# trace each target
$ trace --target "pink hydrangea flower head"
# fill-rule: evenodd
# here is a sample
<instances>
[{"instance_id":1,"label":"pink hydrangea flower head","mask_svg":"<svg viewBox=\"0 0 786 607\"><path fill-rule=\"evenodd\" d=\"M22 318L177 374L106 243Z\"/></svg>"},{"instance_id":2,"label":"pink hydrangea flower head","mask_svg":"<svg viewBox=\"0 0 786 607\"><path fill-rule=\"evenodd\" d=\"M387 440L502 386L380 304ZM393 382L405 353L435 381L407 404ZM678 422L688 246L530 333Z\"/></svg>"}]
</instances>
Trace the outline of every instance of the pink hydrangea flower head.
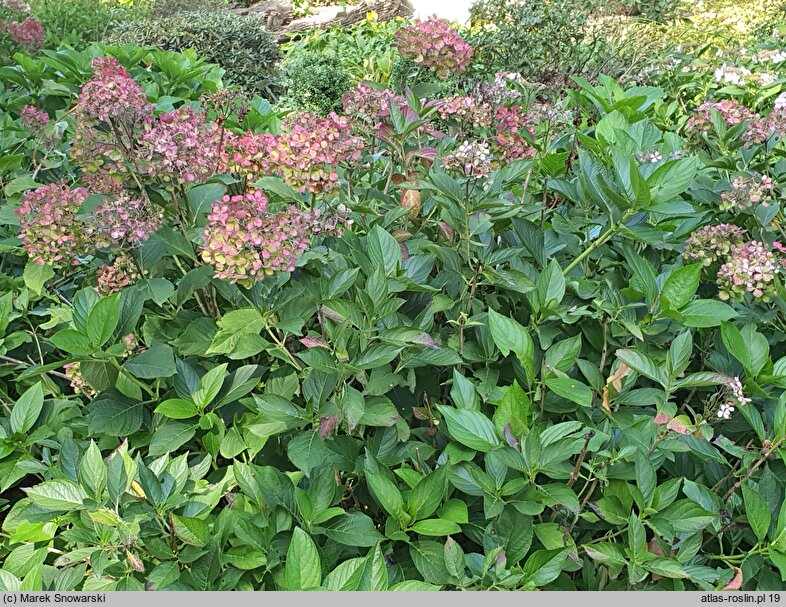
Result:
<instances>
[{"instance_id":1,"label":"pink hydrangea flower head","mask_svg":"<svg viewBox=\"0 0 786 607\"><path fill-rule=\"evenodd\" d=\"M690 134L709 134L713 129L713 112L717 112L728 127L733 127L743 123L748 123L743 138L746 144L760 144L767 140L770 132L769 124L761 119L760 115L751 111L736 100L724 100L719 102L707 101L700 105L686 124L686 131Z\"/></svg>"},{"instance_id":2,"label":"pink hydrangea flower head","mask_svg":"<svg viewBox=\"0 0 786 607\"><path fill-rule=\"evenodd\" d=\"M733 179L730 188L721 194L720 210L750 211L761 205L766 207L771 202L773 185L771 177L755 175L751 176L740 176Z\"/></svg>"},{"instance_id":3,"label":"pink hydrangea flower head","mask_svg":"<svg viewBox=\"0 0 786 607\"><path fill-rule=\"evenodd\" d=\"M460 96L456 95L448 98L441 101L438 106L437 112L441 119L446 120L452 120L468 126L476 128L486 127L492 124L494 117L493 109L489 103L482 101L470 96Z\"/></svg>"},{"instance_id":4,"label":"pink hydrangea flower head","mask_svg":"<svg viewBox=\"0 0 786 607\"><path fill-rule=\"evenodd\" d=\"M294 206L285 211L269 212L267 199L261 191L257 190L244 195L226 196L212 207L204 233L204 245L201 252L202 259L215 267L215 277L245 284L249 284L280 271L293 271L298 260L309 246L312 236L340 232L337 219L323 217L318 211L310 212L301 211Z\"/></svg>"},{"instance_id":5,"label":"pink hydrangea flower head","mask_svg":"<svg viewBox=\"0 0 786 607\"><path fill-rule=\"evenodd\" d=\"M85 254L89 250L87 237L76 220L76 215L89 192L81 188L70 189L64 182L47 185L27 193L23 196L20 207L15 211L20 220L22 245L32 260L41 265L46 264L52 265L62 263L74 265L78 263L78 256Z\"/></svg>"},{"instance_id":6,"label":"pink hydrangea flower head","mask_svg":"<svg viewBox=\"0 0 786 607\"><path fill-rule=\"evenodd\" d=\"M151 118L154 106L148 100L141 87L134 81L126 70L112 57L98 58L93 61L94 74L91 80L84 85L78 100L78 108L81 116L108 123L111 119L132 123Z\"/></svg>"},{"instance_id":7,"label":"pink hydrangea flower head","mask_svg":"<svg viewBox=\"0 0 786 607\"><path fill-rule=\"evenodd\" d=\"M710 266L726 259L733 248L743 244L746 231L738 226L730 224L721 224L712 226L706 226L693 233L686 243L683 257L690 263L701 263L705 266Z\"/></svg>"},{"instance_id":8,"label":"pink hydrangea flower head","mask_svg":"<svg viewBox=\"0 0 786 607\"><path fill-rule=\"evenodd\" d=\"M148 239L150 235L161 227L163 220L163 213L145 200L130 197L127 193L122 193L116 197L104 199L86 219L84 229L86 234L96 248L103 248L114 247L127 248L141 243Z\"/></svg>"},{"instance_id":9,"label":"pink hydrangea flower head","mask_svg":"<svg viewBox=\"0 0 786 607\"><path fill-rule=\"evenodd\" d=\"M256 135L249 133L239 137L228 137L225 161L228 168L253 182L262 176L272 174L281 176L285 182L298 190L316 193L330 191L338 187L338 176L337 169L340 163L354 162L359 159L363 145L362 140L352 134L352 124L348 118L331 113L327 118L321 118L311 113L301 113L289 117L282 126L284 131L279 135L264 134Z\"/></svg>"},{"instance_id":10,"label":"pink hydrangea flower head","mask_svg":"<svg viewBox=\"0 0 786 607\"><path fill-rule=\"evenodd\" d=\"M453 152L442 158L442 165L444 168L458 170L467 176L480 177L488 175L494 169L494 164L492 160L491 151L488 144L482 141L476 142L465 141Z\"/></svg>"},{"instance_id":11,"label":"pink hydrangea flower head","mask_svg":"<svg viewBox=\"0 0 786 607\"><path fill-rule=\"evenodd\" d=\"M102 265L97 271L97 282L96 291L103 296L107 296L120 291L121 289L138 281L141 277L137 268L133 261L127 253L121 251L111 264Z\"/></svg>"},{"instance_id":12,"label":"pink hydrangea flower head","mask_svg":"<svg viewBox=\"0 0 786 607\"><path fill-rule=\"evenodd\" d=\"M220 161L220 151L221 140L220 129L213 123L206 122L204 115L187 106L182 106L176 110L159 115L156 121L147 123L141 136L139 155L141 162L141 169L148 174L168 183L187 184L204 182L214 174Z\"/></svg>"},{"instance_id":13,"label":"pink hydrangea flower head","mask_svg":"<svg viewBox=\"0 0 786 607\"><path fill-rule=\"evenodd\" d=\"M499 107L495 117L497 134L495 140L501 156L509 160L530 158L535 155L535 150L532 146L531 139L535 135L530 116L518 106Z\"/></svg>"},{"instance_id":14,"label":"pink hydrangea flower head","mask_svg":"<svg viewBox=\"0 0 786 607\"><path fill-rule=\"evenodd\" d=\"M23 22L11 23L7 24L7 31L13 40L18 44L27 50L34 51L43 48L46 33L45 29L39 21L33 18L26 18Z\"/></svg>"},{"instance_id":15,"label":"pink hydrangea flower head","mask_svg":"<svg viewBox=\"0 0 786 607\"><path fill-rule=\"evenodd\" d=\"M32 133L37 134L42 134L49 122L49 117L46 111L39 109L32 105L26 105L21 109L20 118L23 124L29 128Z\"/></svg>"},{"instance_id":16,"label":"pink hydrangea flower head","mask_svg":"<svg viewBox=\"0 0 786 607\"><path fill-rule=\"evenodd\" d=\"M718 270L717 279L720 300L742 300L745 295L749 294L755 299L767 302L775 295L777 288L776 278L782 269L775 256L766 245L757 241L753 241L732 247L727 260Z\"/></svg>"},{"instance_id":17,"label":"pink hydrangea flower head","mask_svg":"<svg viewBox=\"0 0 786 607\"><path fill-rule=\"evenodd\" d=\"M375 125L390 116L390 108L392 104L400 107L406 105L406 100L403 96L397 95L388 89L378 90L360 82L356 87L346 92L342 98L343 111L347 115L368 123Z\"/></svg>"},{"instance_id":18,"label":"pink hydrangea flower head","mask_svg":"<svg viewBox=\"0 0 786 607\"><path fill-rule=\"evenodd\" d=\"M401 56L423 65L443 79L452 75L464 72L469 65L473 54L473 49L446 20L433 17L423 21L418 21L412 25L401 28L396 34L396 48Z\"/></svg>"}]
</instances>

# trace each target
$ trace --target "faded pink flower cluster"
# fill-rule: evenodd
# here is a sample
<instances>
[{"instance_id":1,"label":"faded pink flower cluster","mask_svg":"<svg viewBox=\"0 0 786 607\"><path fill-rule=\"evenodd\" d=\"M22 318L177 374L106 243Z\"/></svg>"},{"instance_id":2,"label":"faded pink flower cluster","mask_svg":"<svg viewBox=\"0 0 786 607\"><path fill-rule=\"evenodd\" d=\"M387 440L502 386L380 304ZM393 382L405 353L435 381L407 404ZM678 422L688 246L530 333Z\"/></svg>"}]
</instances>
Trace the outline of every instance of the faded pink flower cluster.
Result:
<instances>
[{"instance_id":1,"label":"faded pink flower cluster","mask_svg":"<svg viewBox=\"0 0 786 607\"><path fill-rule=\"evenodd\" d=\"M43 47L46 34L44 27L37 19L32 18L28 18L21 22L15 22L6 24L6 30L13 40L22 47L27 50L33 51L41 49Z\"/></svg>"},{"instance_id":2,"label":"faded pink flower cluster","mask_svg":"<svg viewBox=\"0 0 786 607\"><path fill-rule=\"evenodd\" d=\"M768 247L758 241L753 241L740 245L736 245L731 248L727 260L719 269L717 279L720 300L741 300L746 293L757 299L768 302L777 290L776 276L781 272L782 266Z\"/></svg>"},{"instance_id":3,"label":"faded pink flower cluster","mask_svg":"<svg viewBox=\"0 0 786 607\"><path fill-rule=\"evenodd\" d=\"M49 117L46 111L39 109L32 105L25 105L20 112L20 121L29 128L32 133L37 134L42 134L49 122Z\"/></svg>"},{"instance_id":4,"label":"faded pink flower cluster","mask_svg":"<svg viewBox=\"0 0 786 607\"><path fill-rule=\"evenodd\" d=\"M442 166L447 169L453 169L461 171L467 176L479 177L488 175L493 170L494 166L492 160L491 151L488 144L482 141L474 142L464 141L455 151L447 155L442 158Z\"/></svg>"},{"instance_id":5,"label":"faded pink flower cluster","mask_svg":"<svg viewBox=\"0 0 786 607\"><path fill-rule=\"evenodd\" d=\"M130 256L122 250L115 258L111 264L103 264L97 271L97 282L96 291L103 296L107 296L117 292L123 288L137 282L141 277L137 268Z\"/></svg>"},{"instance_id":6,"label":"faded pink flower cluster","mask_svg":"<svg viewBox=\"0 0 786 607\"><path fill-rule=\"evenodd\" d=\"M346 115L356 117L364 121L377 125L381 120L390 116L390 105L401 107L406 105L406 100L403 96L397 95L389 89L378 90L360 82L356 87L346 92L342 98L343 111Z\"/></svg>"},{"instance_id":7,"label":"faded pink flower cluster","mask_svg":"<svg viewBox=\"0 0 786 607\"><path fill-rule=\"evenodd\" d=\"M433 17L425 21L419 21L412 25L399 29L396 35L396 47L401 56L423 65L443 78L465 71L469 65L473 54L473 49L446 20Z\"/></svg>"},{"instance_id":8,"label":"faded pink flower cluster","mask_svg":"<svg viewBox=\"0 0 786 607\"><path fill-rule=\"evenodd\" d=\"M360 156L363 144L359 137L352 135L352 124L348 118L331 113L327 118L320 118L312 113L300 113L284 123L285 132L279 135L264 134L260 135L248 134L238 137L228 137L227 167L252 182L267 174L280 175L286 183L300 191L308 191L314 193L326 192L337 188L339 177L337 171L339 163L357 160Z\"/></svg>"},{"instance_id":9,"label":"faded pink flower cluster","mask_svg":"<svg viewBox=\"0 0 786 607\"><path fill-rule=\"evenodd\" d=\"M146 124L140 140L140 149L138 153L141 160L142 171L163 181L176 183L180 185L206 181L215 172L220 160L221 135L216 123L207 123L204 116L189 106L183 106L178 109L158 116L156 122Z\"/></svg>"},{"instance_id":10,"label":"faded pink flower cluster","mask_svg":"<svg viewBox=\"0 0 786 607\"><path fill-rule=\"evenodd\" d=\"M441 119L446 120L452 119L465 125L470 125L475 128L487 127L492 124L494 116L493 110L490 104L470 96L462 96L456 95L440 101L438 107L437 112Z\"/></svg>"},{"instance_id":11,"label":"faded pink flower cluster","mask_svg":"<svg viewBox=\"0 0 786 607\"><path fill-rule=\"evenodd\" d=\"M763 120L760 115L751 111L736 100L725 100L718 102L704 102L687 122L686 129L688 133L699 134L709 134L713 128L712 118L713 112L717 112L728 127L733 127L746 122L745 131L741 137L746 144L758 145L766 141L775 129L772 120L778 116Z\"/></svg>"},{"instance_id":12,"label":"faded pink flower cluster","mask_svg":"<svg viewBox=\"0 0 786 607\"><path fill-rule=\"evenodd\" d=\"M279 271L291 271L309 245L310 239L317 232L324 233L331 227L339 232L336 225L323 223L319 212L303 212L293 206L285 211L274 213L268 212L267 199L261 191L257 190L244 195L226 196L219 202L213 205L204 234L204 244L201 255L205 262L215 267L215 277L236 282L249 283Z\"/></svg>"},{"instance_id":13,"label":"faded pink flower cluster","mask_svg":"<svg viewBox=\"0 0 786 607\"><path fill-rule=\"evenodd\" d=\"M710 266L727 258L733 248L743 244L746 230L730 223L711 226L706 226L693 233L686 243L683 257L689 262L702 264L706 267Z\"/></svg>"},{"instance_id":14,"label":"faded pink flower cluster","mask_svg":"<svg viewBox=\"0 0 786 607\"><path fill-rule=\"evenodd\" d=\"M71 363L67 363L63 365L66 377L70 381L70 385L75 395L83 395L90 399L94 398L98 393L87 381L83 376L80 369L80 362L77 362Z\"/></svg>"},{"instance_id":15,"label":"faded pink flower cluster","mask_svg":"<svg viewBox=\"0 0 786 607\"><path fill-rule=\"evenodd\" d=\"M154 107L148 100L142 89L114 57L109 56L102 58L93 59L94 77L83 86L78 101L78 110L81 116L105 122L109 122L113 119L132 122L151 118Z\"/></svg>"},{"instance_id":16,"label":"faded pink flower cluster","mask_svg":"<svg viewBox=\"0 0 786 607\"><path fill-rule=\"evenodd\" d=\"M495 106L501 105L506 102L514 102L520 99L524 95L518 90L510 85L515 85L524 86L524 80L520 73L514 72L507 72L501 71L496 73L493 83L485 82L476 84L472 90L472 95Z\"/></svg>"},{"instance_id":17,"label":"faded pink flower cluster","mask_svg":"<svg viewBox=\"0 0 786 607\"><path fill-rule=\"evenodd\" d=\"M495 140L499 147L502 156L509 160L523 159L533 157L536 151L532 146L531 140L534 135L530 117L519 106L499 107L496 116L496 125L497 133Z\"/></svg>"},{"instance_id":18,"label":"faded pink flower cluster","mask_svg":"<svg viewBox=\"0 0 786 607\"><path fill-rule=\"evenodd\" d=\"M127 193L121 193L118 197L104 200L90 215L85 221L84 228L86 234L97 248L120 247L126 247L136 245L146 240L161 227L163 220L163 213L145 200L130 197Z\"/></svg>"},{"instance_id":19,"label":"faded pink flower cluster","mask_svg":"<svg viewBox=\"0 0 786 607\"><path fill-rule=\"evenodd\" d=\"M733 179L730 188L721 194L720 210L750 211L759 205L768 206L768 201L772 194L773 183L771 178L767 176L751 176L747 177L741 176Z\"/></svg>"},{"instance_id":20,"label":"faded pink flower cluster","mask_svg":"<svg viewBox=\"0 0 786 607\"><path fill-rule=\"evenodd\" d=\"M20 206L15 212L19 216L23 246L31 259L40 265L62 262L74 265L78 263L77 257L84 254L88 249L87 237L83 229L75 220L76 214L89 193L82 188L70 189L64 182L50 184L26 193L23 197Z\"/></svg>"}]
</instances>

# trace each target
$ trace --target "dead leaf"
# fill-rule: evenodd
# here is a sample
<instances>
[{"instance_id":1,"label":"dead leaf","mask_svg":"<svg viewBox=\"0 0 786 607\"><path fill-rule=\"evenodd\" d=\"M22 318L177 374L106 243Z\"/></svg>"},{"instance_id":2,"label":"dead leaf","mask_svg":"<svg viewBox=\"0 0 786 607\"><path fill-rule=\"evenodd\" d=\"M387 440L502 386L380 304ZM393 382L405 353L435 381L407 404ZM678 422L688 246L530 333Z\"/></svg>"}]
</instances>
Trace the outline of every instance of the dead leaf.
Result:
<instances>
[{"instance_id":1,"label":"dead leaf","mask_svg":"<svg viewBox=\"0 0 786 607\"><path fill-rule=\"evenodd\" d=\"M610 384L614 387L617 392L620 392L622 388L622 382L621 380L629 374L631 370L624 362L620 362L619 366L615 372L607 379L607 385Z\"/></svg>"},{"instance_id":2,"label":"dead leaf","mask_svg":"<svg viewBox=\"0 0 786 607\"><path fill-rule=\"evenodd\" d=\"M603 387L602 394L602 400L601 405L603 409L609 413L612 413L609 402L609 394L608 385Z\"/></svg>"},{"instance_id":3,"label":"dead leaf","mask_svg":"<svg viewBox=\"0 0 786 607\"><path fill-rule=\"evenodd\" d=\"M731 580L723 588L723 590L740 590L743 583L743 577L741 569L734 567L732 567L734 574Z\"/></svg>"}]
</instances>

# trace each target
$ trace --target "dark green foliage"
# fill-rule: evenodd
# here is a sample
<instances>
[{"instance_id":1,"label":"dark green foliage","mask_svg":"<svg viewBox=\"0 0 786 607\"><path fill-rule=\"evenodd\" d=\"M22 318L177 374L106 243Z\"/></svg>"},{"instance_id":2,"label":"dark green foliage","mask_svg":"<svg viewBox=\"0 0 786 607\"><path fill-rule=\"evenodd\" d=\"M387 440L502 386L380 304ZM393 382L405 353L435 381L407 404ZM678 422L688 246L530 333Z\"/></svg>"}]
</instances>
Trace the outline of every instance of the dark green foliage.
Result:
<instances>
[{"instance_id":1,"label":"dark green foliage","mask_svg":"<svg viewBox=\"0 0 786 607\"><path fill-rule=\"evenodd\" d=\"M154 46L165 50L182 51L192 48L202 57L225 68L226 80L269 99L276 97L280 91L280 78L278 67L280 53L270 32L264 29L265 21L261 18L239 16L227 10L209 11L179 12L171 15L150 18L118 28L109 38L110 42L117 44L129 43Z\"/></svg>"},{"instance_id":2,"label":"dark green foliage","mask_svg":"<svg viewBox=\"0 0 786 607\"><path fill-rule=\"evenodd\" d=\"M342 105L342 95L352 86L352 80L348 72L341 66L336 58L330 55L313 52L305 52L298 55L291 64L288 71L289 86L288 91L288 97L296 107L324 115L332 111L341 111Z\"/></svg>"},{"instance_id":3,"label":"dark green foliage","mask_svg":"<svg viewBox=\"0 0 786 607\"><path fill-rule=\"evenodd\" d=\"M47 34L47 47L56 48L62 44L66 44L75 48L81 49L93 42L99 41L112 32L113 28L123 22L130 22L141 10L128 6L123 6L110 2L91 0L32 0L30 4L32 14L43 24Z\"/></svg>"},{"instance_id":4,"label":"dark green foliage","mask_svg":"<svg viewBox=\"0 0 786 607\"><path fill-rule=\"evenodd\" d=\"M467 39L474 48L473 73L484 75L501 70L519 72L529 81L540 83L556 89L569 85L571 77L578 75L593 81L600 73L617 77L627 74L639 59L647 41L639 40L639 45L629 45L635 30L634 25L596 19L605 3L601 0L480 0L472 6L472 29Z\"/></svg>"}]
</instances>

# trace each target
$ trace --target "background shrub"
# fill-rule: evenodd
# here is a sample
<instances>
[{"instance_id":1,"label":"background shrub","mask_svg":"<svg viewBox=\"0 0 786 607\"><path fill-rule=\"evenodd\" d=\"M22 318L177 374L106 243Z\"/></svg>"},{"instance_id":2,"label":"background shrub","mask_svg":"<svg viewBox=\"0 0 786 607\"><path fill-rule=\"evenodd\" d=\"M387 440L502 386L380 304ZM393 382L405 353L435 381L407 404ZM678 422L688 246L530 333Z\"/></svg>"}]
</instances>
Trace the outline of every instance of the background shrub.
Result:
<instances>
[{"instance_id":1,"label":"background shrub","mask_svg":"<svg viewBox=\"0 0 786 607\"><path fill-rule=\"evenodd\" d=\"M144 2L135 5L121 4L113 1L101 2L94 0L32 0L30 4L32 12L45 28L47 33L47 46L53 48L65 44L80 49L95 41L99 41L112 32L113 28L121 23L135 20L139 16L143 14L146 9Z\"/></svg>"},{"instance_id":2,"label":"background shrub","mask_svg":"<svg viewBox=\"0 0 786 607\"><path fill-rule=\"evenodd\" d=\"M379 21L371 13L366 20L352 28L336 27L305 32L281 47L290 59L304 51L332 54L343 68L349 72L355 81L370 80L385 83L389 82L392 66L397 56L394 46L394 34L407 21L399 18L388 21Z\"/></svg>"},{"instance_id":3,"label":"background shrub","mask_svg":"<svg viewBox=\"0 0 786 607\"><path fill-rule=\"evenodd\" d=\"M526 79L559 88L569 82L571 76L582 76L593 81L600 73L621 77L631 71L647 48L647 42L638 38L638 45L626 44L632 38L633 28L626 22L622 28L618 19L599 17L604 3L599 0L479 0L471 8L472 25L468 40L475 50L474 63L475 73L482 74L493 73L500 70L520 72Z\"/></svg>"},{"instance_id":4,"label":"background shrub","mask_svg":"<svg viewBox=\"0 0 786 607\"><path fill-rule=\"evenodd\" d=\"M247 90L261 95L269 99L277 97L281 90L281 80L278 68L280 53L273 37L264 27L265 19L255 17L242 17L225 10L181 12L165 16L154 16L135 23L128 23L117 29L109 38L110 42L118 44L131 43L154 46L165 50L180 51L193 48L199 56L224 68L227 81L240 85Z\"/></svg>"},{"instance_id":5,"label":"background shrub","mask_svg":"<svg viewBox=\"0 0 786 607\"><path fill-rule=\"evenodd\" d=\"M314 52L304 52L295 58L289 68L289 83L288 94L289 100L299 108L315 111L323 115L333 111L340 111L342 106L341 99L343 95L352 85L352 80L349 74L333 56Z\"/></svg>"}]
</instances>

